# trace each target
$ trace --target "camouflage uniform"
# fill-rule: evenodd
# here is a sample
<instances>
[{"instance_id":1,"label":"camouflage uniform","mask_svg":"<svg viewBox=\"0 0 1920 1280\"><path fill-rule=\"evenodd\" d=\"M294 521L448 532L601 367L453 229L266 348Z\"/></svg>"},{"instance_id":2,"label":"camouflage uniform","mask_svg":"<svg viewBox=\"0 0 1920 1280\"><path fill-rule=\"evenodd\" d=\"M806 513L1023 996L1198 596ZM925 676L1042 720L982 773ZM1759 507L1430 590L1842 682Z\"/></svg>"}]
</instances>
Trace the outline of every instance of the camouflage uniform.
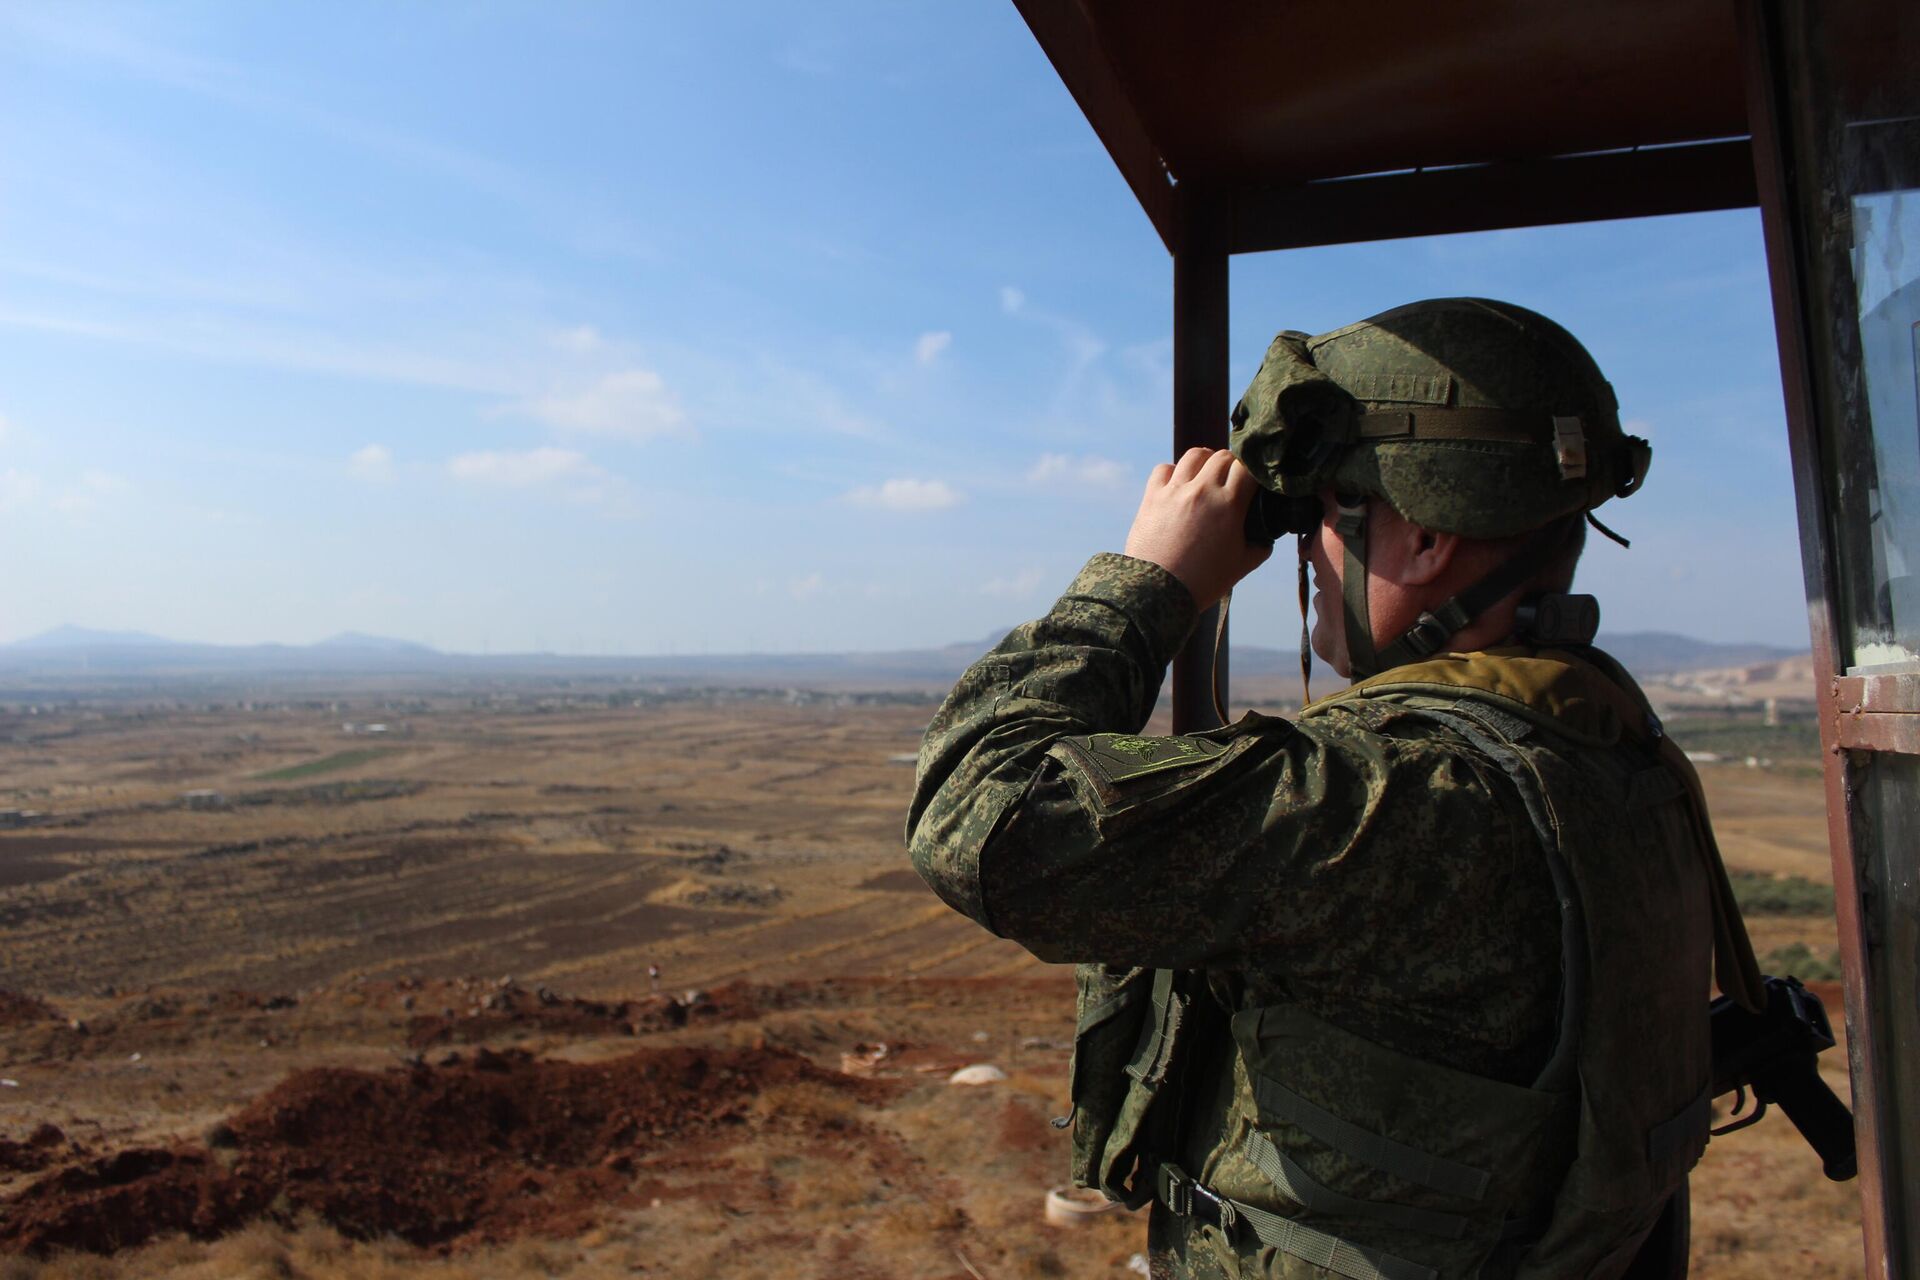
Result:
<instances>
[{"instance_id":1,"label":"camouflage uniform","mask_svg":"<svg viewBox=\"0 0 1920 1280\"><path fill-rule=\"evenodd\" d=\"M1526 816L1490 766L1426 721L1395 728L1365 706L1296 723L1255 714L1201 737L1228 747L1218 756L1101 789L1064 736L1139 732L1157 701L1163 670L1197 619L1190 594L1158 565L1107 553L1093 558L1048 616L1016 630L964 675L926 731L908 837L915 866L950 905L1048 961L1236 972L1254 1003L1279 992L1390 1042L1409 1034L1466 1071L1527 1075L1550 1048L1557 988L1558 924L1551 885Z\"/></svg>"},{"instance_id":2,"label":"camouflage uniform","mask_svg":"<svg viewBox=\"0 0 1920 1280\"><path fill-rule=\"evenodd\" d=\"M1156 1201L1148 1235L1156 1275L1345 1277L1360 1280L1619 1275L1705 1146L1711 1096L1706 1004L1712 970L1753 1009L1759 984L1692 771L1625 672L1592 647L1445 653L1450 636L1543 570L1592 506L1639 488L1649 449L1620 431L1612 393L1583 349L1553 322L1508 304L1456 299L1414 304L1318 338L1283 332L1234 416L1233 449L1267 491L1249 514L1249 538L1318 528L1321 491L1337 495L1350 665L1367 678L1287 719L1256 715L1199 735L1141 737L1168 663L1197 621L1189 590L1156 564L1097 555L1045 617L1017 629L965 674L927 729L907 831L914 866L947 903L1046 960L1077 962L1073 1178L1133 1205ZM1375 653L1366 604L1366 493L1425 527L1481 539L1538 529L1517 553Z\"/></svg>"},{"instance_id":3,"label":"camouflage uniform","mask_svg":"<svg viewBox=\"0 0 1920 1280\"><path fill-rule=\"evenodd\" d=\"M1445 722L1458 699L1375 681L1321 701L1293 721L1250 713L1232 726L1182 738L1140 738L1167 662L1195 624L1194 602L1179 581L1143 560L1096 555L1046 617L1017 629L966 673L927 729L908 829L913 864L950 905L1047 960L1079 962L1084 1025L1091 990L1133 968L1176 971L1192 993L1188 1059L1158 1153L1221 1196L1356 1245L1361 1261L1326 1267L1211 1224L1154 1207L1149 1236L1156 1275L1417 1276L1561 1274L1550 1261L1529 1271L1522 1254L1553 1213L1576 1148L1595 1144L1576 1119L1579 1090L1539 1091L1561 1029L1565 925L1536 827L1501 761ZM1704 1013L1710 962L1709 893L1684 815L1629 812L1629 785L1663 769L1633 716L1646 714L1637 693L1571 656L1505 649L1459 683L1498 686L1485 670L1548 671L1553 703L1509 688L1486 696L1546 725L1539 749L1566 766L1550 796L1579 848L1579 830L1621 832L1649 849L1645 893L1590 893L1599 951L1646 956L1643 970L1617 959L1604 971L1615 1017L1610 1061L1627 1076L1673 1078L1631 1129L1633 1141L1567 1231L1597 1239L1595 1222L1635 1240L1705 1143L1705 1110L1674 1104L1705 1080ZM1431 1064L1438 1075L1408 1081L1410 1111L1382 1129L1432 1148L1431 1127L1478 1115L1533 1128L1493 1176L1507 1198L1504 1218L1433 1240L1419 1214L1457 1200L1416 1190L1401 1218L1380 1222L1350 1203L1353 1190L1408 1200L1399 1184L1350 1167L1289 1125L1269 1123L1263 1070L1322 1100L1347 1091L1352 1075L1397 1069L1397 1058ZM1277 1017L1308 1022L1314 1051L1288 1061L1249 1037ZM1076 1127L1077 1177L1115 1193L1121 1178L1088 1159ZM1302 1184L1326 1183L1310 1212L1275 1169L1282 1160ZM1625 881L1646 877L1620 864L1622 847L1588 842ZM1667 1145L1650 1174L1637 1144L1643 1132ZM1637 1051L1618 1032L1645 1016ZM1664 989L1643 1011L1620 1006Z\"/></svg>"}]
</instances>

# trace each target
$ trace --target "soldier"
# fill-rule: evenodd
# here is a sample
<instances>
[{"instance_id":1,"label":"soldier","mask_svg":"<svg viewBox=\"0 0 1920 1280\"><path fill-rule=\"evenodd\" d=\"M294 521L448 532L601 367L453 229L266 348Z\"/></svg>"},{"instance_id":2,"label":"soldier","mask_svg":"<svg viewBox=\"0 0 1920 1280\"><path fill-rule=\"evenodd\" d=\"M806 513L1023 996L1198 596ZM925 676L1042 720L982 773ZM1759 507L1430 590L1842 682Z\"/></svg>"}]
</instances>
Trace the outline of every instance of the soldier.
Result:
<instances>
[{"instance_id":1,"label":"soldier","mask_svg":"<svg viewBox=\"0 0 1920 1280\"><path fill-rule=\"evenodd\" d=\"M1650 460L1647 442L1621 433L1613 392L1578 341L1544 317L1510 304L1451 298L1412 304L1318 337L1281 333L1233 416L1232 452L1197 449L1153 471L1123 555L1097 554L1045 617L1017 629L965 674L927 729L907 831L914 866L947 903L1046 960L1077 962L1078 1022L1071 1079L1074 1180L1136 1207L1150 1201L1149 1250L1156 1276L1616 1277L1633 1262L1707 1141L1709 977L1753 1008L1759 982L1693 774L1630 678L1590 642L1598 606L1567 593L1592 507L1638 489ZM1300 534L1301 572L1319 583L1312 649L1355 683L1285 719L1255 714L1202 734L1142 737L1167 664L1203 613L1267 557L1247 525Z\"/></svg>"}]
</instances>

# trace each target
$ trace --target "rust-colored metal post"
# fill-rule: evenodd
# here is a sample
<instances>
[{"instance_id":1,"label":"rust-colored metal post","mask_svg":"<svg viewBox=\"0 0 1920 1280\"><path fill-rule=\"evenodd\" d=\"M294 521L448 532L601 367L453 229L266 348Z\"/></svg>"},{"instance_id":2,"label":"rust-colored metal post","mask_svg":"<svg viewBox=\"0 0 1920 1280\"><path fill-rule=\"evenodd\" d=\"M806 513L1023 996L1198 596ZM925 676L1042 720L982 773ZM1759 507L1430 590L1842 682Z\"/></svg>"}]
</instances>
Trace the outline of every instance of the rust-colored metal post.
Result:
<instances>
[{"instance_id":1,"label":"rust-colored metal post","mask_svg":"<svg viewBox=\"0 0 1920 1280\"><path fill-rule=\"evenodd\" d=\"M1225 192L1185 181L1176 188L1173 309L1173 455L1176 459L1191 446L1225 447L1228 442L1229 412L1228 364L1229 210ZM1208 611L1172 665L1172 712L1174 732L1193 732L1218 725L1213 700L1215 642L1218 608ZM1220 645L1217 679L1224 698L1227 686L1226 645Z\"/></svg>"},{"instance_id":2,"label":"rust-colored metal post","mask_svg":"<svg viewBox=\"0 0 1920 1280\"><path fill-rule=\"evenodd\" d=\"M1810 158L1798 155L1777 28L1780 7L1771 0L1743 0L1737 5L1756 181L1776 325L1817 690L1828 691L1842 672L1835 612L1836 574L1823 442L1831 425L1821 423L1814 381L1806 265L1812 258L1793 183L1810 168ZM1876 1039L1851 820L1849 764L1839 739L1838 709L1833 696L1819 699L1819 730L1825 758L1826 804L1840 946L1867 1275L1877 1280L1891 1276Z\"/></svg>"}]
</instances>

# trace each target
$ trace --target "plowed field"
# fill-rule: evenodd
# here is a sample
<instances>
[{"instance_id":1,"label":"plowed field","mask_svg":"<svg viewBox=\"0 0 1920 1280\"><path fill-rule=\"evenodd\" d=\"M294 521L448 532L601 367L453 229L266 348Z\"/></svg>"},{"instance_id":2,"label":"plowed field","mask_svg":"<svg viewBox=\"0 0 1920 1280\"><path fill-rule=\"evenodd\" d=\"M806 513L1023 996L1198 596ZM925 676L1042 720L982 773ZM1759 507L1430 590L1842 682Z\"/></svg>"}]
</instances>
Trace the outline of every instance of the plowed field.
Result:
<instances>
[{"instance_id":1,"label":"plowed field","mask_svg":"<svg viewBox=\"0 0 1920 1280\"><path fill-rule=\"evenodd\" d=\"M418 700L373 747L340 731L362 711L293 703L207 709L76 708L0 724L0 807L34 810L0 835L0 1277L686 1275L1126 1276L1145 1226L1117 1211L1076 1230L1041 1223L1042 1195L1064 1175L1064 1140L1045 1120L1065 1110L1072 979L949 912L904 867L899 838L925 705L832 706L725 697L616 709L445 697ZM1714 1144L1694 1180L1696 1275L1843 1275L1859 1272L1856 1189L1827 1184L1792 1130L1779 1117ZM1803 772L1711 767L1705 772L1729 862L1768 875L1828 876L1818 783ZM1783 916L1753 922L1760 951L1800 941L1822 956L1835 945L1829 917ZM977 1088L945 1083L953 1069L980 1062L1006 1074ZM1827 1054L1826 1075L1845 1096L1842 1057Z\"/></svg>"}]
</instances>

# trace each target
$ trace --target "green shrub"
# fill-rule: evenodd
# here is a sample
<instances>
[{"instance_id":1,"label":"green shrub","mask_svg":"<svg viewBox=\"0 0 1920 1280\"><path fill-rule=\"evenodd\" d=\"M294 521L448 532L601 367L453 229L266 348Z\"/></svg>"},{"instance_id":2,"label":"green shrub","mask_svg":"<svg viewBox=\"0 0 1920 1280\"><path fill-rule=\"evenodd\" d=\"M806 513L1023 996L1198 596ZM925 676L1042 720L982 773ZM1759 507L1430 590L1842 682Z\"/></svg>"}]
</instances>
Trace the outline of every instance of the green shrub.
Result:
<instances>
[{"instance_id":1,"label":"green shrub","mask_svg":"<svg viewBox=\"0 0 1920 1280\"><path fill-rule=\"evenodd\" d=\"M1835 909L1832 887L1798 876L1779 877L1750 872L1731 872L1729 876L1735 897L1743 914L1803 916L1832 915Z\"/></svg>"},{"instance_id":2,"label":"green shrub","mask_svg":"<svg viewBox=\"0 0 1920 1280\"><path fill-rule=\"evenodd\" d=\"M1834 950L1824 959L1815 954L1804 943L1796 942L1769 952L1760 962L1761 971L1776 976L1790 976L1805 981L1836 981L1843 977L1839 951Z\"/></svg>"}]
</instances>

